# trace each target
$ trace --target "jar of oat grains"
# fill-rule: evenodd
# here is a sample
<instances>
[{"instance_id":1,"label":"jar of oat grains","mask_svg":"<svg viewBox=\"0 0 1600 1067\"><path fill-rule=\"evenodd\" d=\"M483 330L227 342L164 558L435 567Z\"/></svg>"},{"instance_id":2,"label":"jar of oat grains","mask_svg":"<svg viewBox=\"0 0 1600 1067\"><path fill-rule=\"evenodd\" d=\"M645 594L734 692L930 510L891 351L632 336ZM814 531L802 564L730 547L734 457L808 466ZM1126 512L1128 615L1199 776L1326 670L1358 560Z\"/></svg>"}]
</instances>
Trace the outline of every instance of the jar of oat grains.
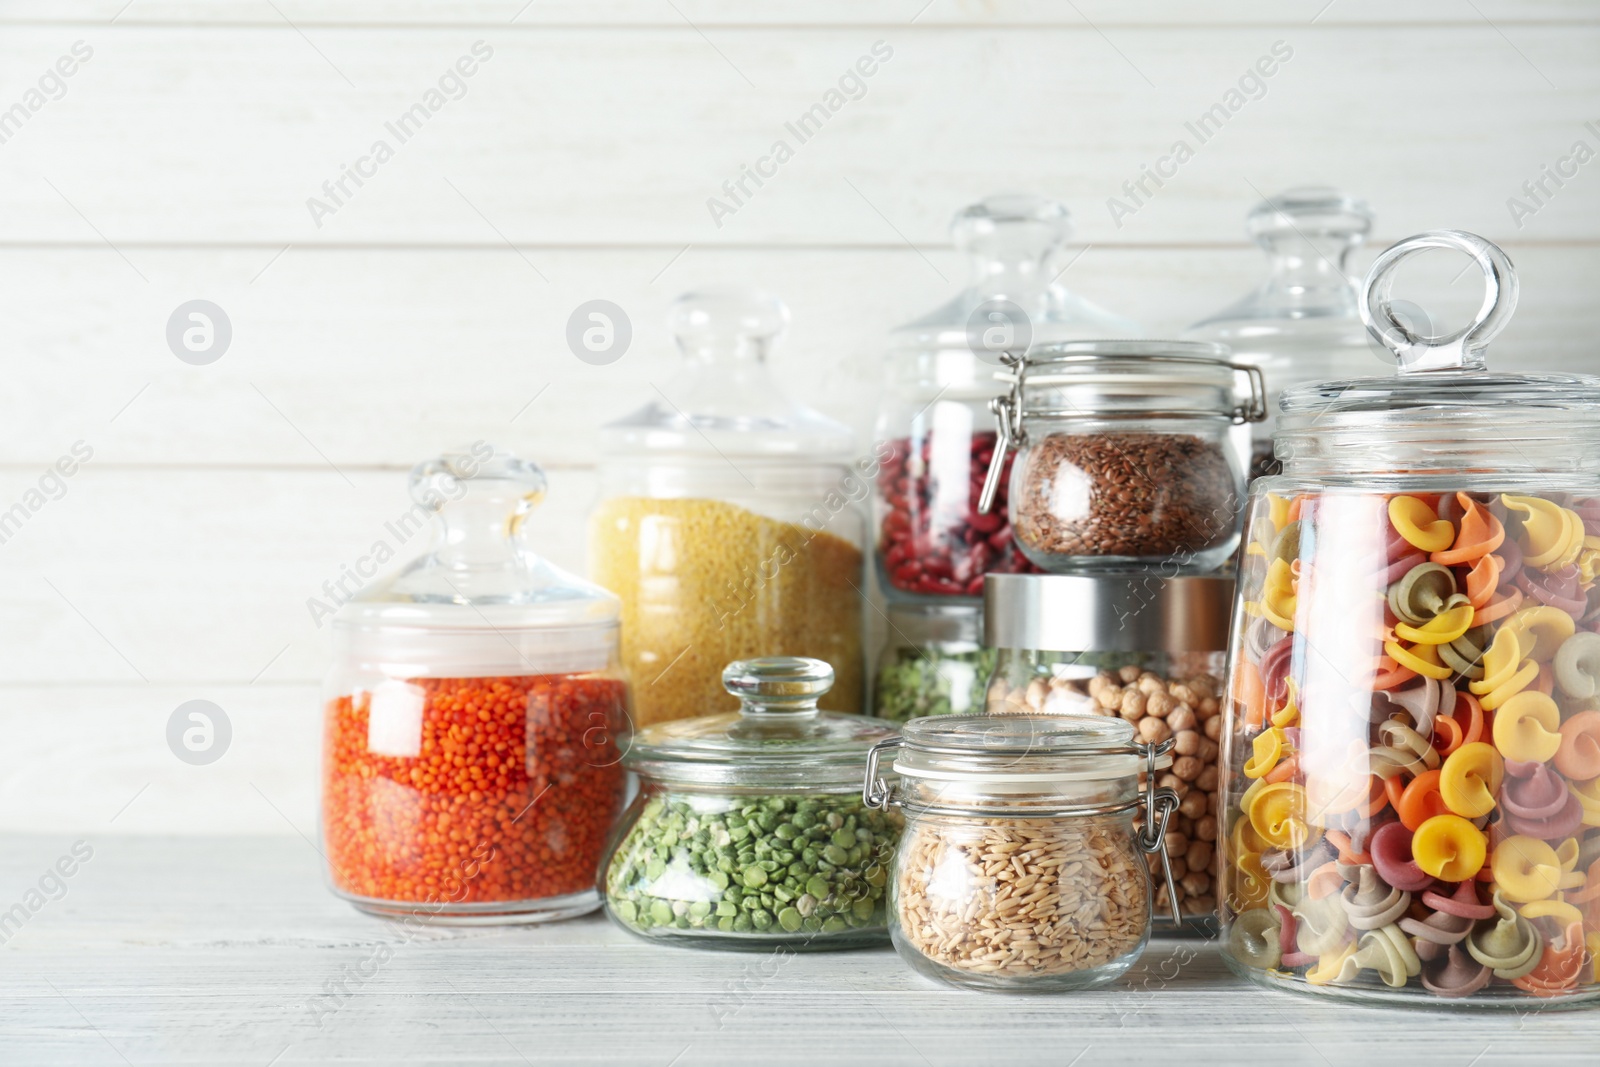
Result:
<instances>
[{"instance_id":1,"label":"jar of oat grains","mask_svg":"<svg viewBox=\"0 0 1600 1067\"><path fill-rule=\"evenodd\" d=\"M721 682L727 663L762 656L810 657L833 665L836 683L825 699L827 709L851 713L863 710L865 682L861 638L865 501L876 473L869 457L852 462L849 428L785 396L768 372L766 356L789 314L777 298L749 291L703 291L680 296L667 319L684 359L679 375L654 390L652 403L602 429L601 497L590 524L590 576L622 600L622 659L636 684L636 725L644 726L739 708Z\"/></svg>"},{"instance_id":2,"label":"jar of oat grains","mask_svg":"<svg viewBox=\"0 0 1600 1067\"><path fill-rule=\"evenodd\" d=\"M890 875L890 933L897 950L920 974L958 986L1002 991L1034 992L1088 988L1112 982L1135 962L1150 937L1152 892L1144 854L1160 853L1176 795L1155 785L1172 743L1138 744L1132 725L1119 719L1043 715L927 717L908 722L901 736L877 743L869 756L863 797L871 807L901 807L906 821ZM893 786L878 771L892 753Z\"/></svg>"}]
</instances>

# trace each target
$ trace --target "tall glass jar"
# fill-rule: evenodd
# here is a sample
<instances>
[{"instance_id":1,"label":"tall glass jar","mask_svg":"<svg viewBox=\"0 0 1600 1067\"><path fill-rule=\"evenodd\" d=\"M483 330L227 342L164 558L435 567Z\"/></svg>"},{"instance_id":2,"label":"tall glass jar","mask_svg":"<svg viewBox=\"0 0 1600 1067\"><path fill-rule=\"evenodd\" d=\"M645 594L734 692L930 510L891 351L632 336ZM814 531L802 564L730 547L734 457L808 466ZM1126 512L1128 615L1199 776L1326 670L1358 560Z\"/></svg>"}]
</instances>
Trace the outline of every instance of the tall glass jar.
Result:
<instances>
[{"instance_id":1,"label":"tall glass jar","mask_svg":"<svg viewBox=\"0 0 1600 1067\"><path fill-rule=\"evenodd\" d=\"M1008 357L1010 393L993 401L1000 439L978 502L980 514L990 515L1009 476L1008 517L1017 543L1036 566L1052 572L1113 572L1159 568L1163 574L1200 574L1227 562L1238 546L1246 465L1235 430L1264 417L1264 396L1259 369L1227 362L1221 345L1152 340L1071 342L1041 346L1022 357ZM1004 463L1015 451L1015 465Z\"/></svg>"},{"instance_id":2,"label":"tall glass jar","mask_svg":"<svg viewBox=\"0 0 1600 1067\"><path fill-rule=\"evenodd\" d=\"M930 600L889 603L886 610L888 635L876 668L873 714L897 722L930 715L981 713L995 655L982 645L982 606L965 600Z\"/></svg>"},{"instance_id":3,"label":"tall glass jar","mask_svg":"<svg viewBox=\"0 0 1600 1067\"><path fill-rule=\"evenodd\" d=\"M339 610L332 623L334 662L325 685L321 841L334 892L367 912L461 922L531 922L582 914L599 906L593 883L612 824L622 807L626 780L620 762L630 694L618 657L618 602L614 596L539 559L525 544L523 521L544 496L546 481L539 468L481 443L418 465L411 474L412 509L389 527L416 531L434 516L434 548L391 578L364 590Z\"/></svg>"},{"instance_id":4,"label":"tall glass jar","mask_svg":"<svg viewBox=\"0 0 1600 1067\"><path fill-rule=\"evenodd\" d=\"M880 471L873 505L880 584L891 599L923 597L978 597L984 574L1032 571L1012 541L1004 510L979 515L978 492L995 450L996 437L987 404L1000 390L993 378L1002 354L1054 339L1137 337L1137 327L1094 306L1056 283L1065 266L1061 253L1071 231L1068 210L1057 202L1033 195L995 196L960 211L951 225L955 243L970 257L972 284L944 306L896 331L887 360L885 396L874 436L889 453Z\"/></svg>"},{"instance_id":5,"label":"tall glass jar","mask_svg":"<svg viewBox=\"0 0 1600 1067\"><path fill-rule=\"evenodd\" d=\"M870 806L904 811L905 825L890 877L890 933L898 953L921 974L953 985L1008 992L1039 992L1088 988L1114 981L1135 961L1149 939L1152 897L1144 854L1162 853L1165 827L1177 798L1153 784L1169 742L1151 747L1133 742L1132 727L1119 720L1042 716L952 716L912 720L899 737L877 743L867 767L863 796ZM882 759L892 753L898 785L878 777ZM1142 769L1149 783L1142 795L1137 780Z\"/></svg>"},{"instance_id":6,"label":"tall glass jar","mask_svg":"<svg viewBox=\"0 0 1600 1067\"><path fill-rule=\"evenodd\" d=\"M817 950L849 948L884 942L887 866L901 827L899 817L863 806L859 788L870 746L892 734L892 727L873 719L819 711L817 705L835 677L829 664L805 658L765 657L729 664L722 677L728 693L741 703L739 712L659 724L640 732L625 762L640 777L640 793L621 824L602 879L607 912L624 930L660 942L711 948L753 950Z\"/></svg>"},{"instance_id":7,"label":"tall glass jar","mask_svg":"<svg viewBox=\"0 0 1600 1067\"><path fill-rule=\"evenodd\" d=\"M1219 835L1218 766L1223 668L1234 587L1231 578L1215 576L1164 577L1148 573L1117 575L994 575L985 583L984 642L994 648L996 660L985 707L989 714L1088 715L1122 719L1133 727L1137 740L1149 744L1172 742L1171 763L1155 784L1172 792L1178 803L1165 836L1179 912L1187 929L1215 932L1217 843ZM1156 924L1170 908L1165 885L1157 886Z\"/></svg>"},{"instance_id":8,"label":"tall glass jar","mask_svg":"<svg viewBox=\"0 0 1600 1067\"><path fill-rule=\"evenodd\" d=\"M622 660L636 682L636 718L641 726L736 708L720 683L722 669L729 661L761 655L801 655L832 663L838 680L829 699L833 709L862 711L865 686L861 635L865 501L871 476L851 461L849 429L785 397L767 371L766 354L787 320L787 309L774 297L737 291L689 293L673 303L668 322L684 358L684 367L652 403L602 430L601 495L590 522L590 576L622 598Z\"/></svg>"},{"instance_id":9,"label":"tall glass jar","mask_svg":"<svg viewBox=\"0 0 1600 1067\"><path fill-rule=\"evenodd\" d=\"M1226 345L1238 361L1262 368L1269 393L1268 418L1255 426L1251 478L1276 471L1272 442L1280 393L1298 385L1373 373L1379 366L1359 315L1356 287L1348 275L1350 257L1370 232L1374 217L1364 201L1325 187L1294 188L1264 201L1246 217L1246 231L1265 251L1269 260L1267 280L1239 302L1191 326L1183 337Z\"/></svg>"},{"instance_id":10,"label":"tall glass jar","mask_svg":"<svg viewBox=\"0 0 1600 1067\"><path fill-rule=\"evenodd\" d=\"M1473 234L1440 230L1404 240L1378 258L1366 282L1363 316L1401 360L1399 375L1306 386L1285 396L1277 445L1285 470L1254 487L1231 653L1223 773L1225 958L1236 972L1264 984L1355 998L1438 1005L1578 1004L1600 999L1593 962L1600 949L1600 456L1600 377L1511 375L1488 371L1483 349L1511 315L1518 291L1513 267L1501 249ZM1471 256L1487 278L1487 296L1474 323L1445 337L1419 339L1400 323L1389 301L1395 268L1424 249L1453 249Z\"/></svg>"}]
</instances>

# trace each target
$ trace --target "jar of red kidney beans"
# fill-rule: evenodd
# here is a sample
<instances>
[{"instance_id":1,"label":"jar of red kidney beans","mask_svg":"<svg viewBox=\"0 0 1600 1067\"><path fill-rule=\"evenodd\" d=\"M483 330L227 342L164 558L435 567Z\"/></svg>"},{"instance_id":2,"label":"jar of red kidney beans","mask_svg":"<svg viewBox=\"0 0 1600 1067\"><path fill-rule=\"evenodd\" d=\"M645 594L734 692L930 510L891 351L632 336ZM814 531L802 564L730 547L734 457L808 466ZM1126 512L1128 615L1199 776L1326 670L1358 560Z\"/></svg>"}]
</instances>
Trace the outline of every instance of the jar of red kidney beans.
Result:
<instances>
[{"instance_id":1,"label":"jar of red kidney beans","mask_svg":"<svg viewBox=\"0 0 1600 1067\"><path fill-rule=\"evenodd\" d=\"M993 196L958 213L951 227L956 244L971 257L973 283L946 305L895 332L887 362L886 395L875 433L890 453L878 477L874 514L880 582L890 598L979 597L985 573L1028 573L1036 569L1014 544L1003 501L991 514L979 514L978 498L998 440L988 403L1002 388L994 379L1004 353L1025 351L1034 343L1078 337L1133 337L1139 332L1133 324L1106 313L1054 283L1070 228L1068 210L1059 203L1031 195Z\"/></svg>"},{"instance_id":2,"label":"jar of red kidney beans","mask_svg":"<svg viewBox=\"0 0 1600 1067\"><path fill-rule=\"evenodd\" d=\"M595 880L611 828L623 805L629 689L618 661L619 603L614 596L541 560L525 545L524 520L543 496L546 479L540 469L481 443L418 465L410 478L413 506L385 524L382 537L389 550L436 525L432 551L343 604L333 619L334 664L325 687L321 841L333 892L371 913L455 922L533 922L582 914L599 906Z\"/></svg>"}]
</instances>

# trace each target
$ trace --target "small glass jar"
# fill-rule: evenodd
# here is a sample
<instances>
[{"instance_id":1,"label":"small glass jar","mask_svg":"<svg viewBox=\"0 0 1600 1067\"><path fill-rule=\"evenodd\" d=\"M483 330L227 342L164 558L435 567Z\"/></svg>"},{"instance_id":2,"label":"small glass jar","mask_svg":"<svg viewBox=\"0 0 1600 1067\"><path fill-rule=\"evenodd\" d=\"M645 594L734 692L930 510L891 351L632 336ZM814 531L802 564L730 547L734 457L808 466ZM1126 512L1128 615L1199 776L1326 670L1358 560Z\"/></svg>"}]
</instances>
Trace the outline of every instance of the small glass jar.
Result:
<instances>
[{"instance_id":1,"label":"small glass jar","mask_svg":"<svg viewBox=\"0 0 1600 1067\"><path fill-rule=\"evenodd\" d=\"M1172 762L1155 783L1179 800L1164 840L1185 930L1215 932L1219 825L1219 746L1223 724L1221 700L1234 586L1232 578L1213 576L1162 578L1151 575L996 575L986 581L984 642L995 649L996 663L986 699L987 714L1091 715L1126 720L1144 744L1172 743ZM1158 885L1155 907L1158 928L1170 908L1166 885Z\"/></svg>"},{"instance_id":2,"label":"small glass jar","mask_svg":"<svg viewBox=\"0 0 1600 1067\"><path fill-rule=\"evenodd\" d=\"M919 602L890 602L886 609L888 635L876 672L873 714L898 723L924 716L981 713L995 656L981 644L982 608L980 602L930 600Z\"/></svg>"},{"instance_id":3,"label":"small glass jar","mask_svg":"<svg viewBox=\"0 0 1600 1067\"><path fill-rule=\"evenodd\" d=\"M1230 659L1223 769L1224 959L1235 972L1264 985L1362 1000L1438 1006L1576 1006L1600 1001L1594 958L1600 950L1600 463L1600 377L1493 373L1483 352L1516 305L1517 283L1510 259L1489 241L1461 231L1436 231L1405 239L1378 257L1365 284L1364 319L1398 356L1400 374L1307 386L1286 394L1276 447L1285 470L1253 486ZM1487 293L1475 322L1445 337L1418 338L1400 323L1389 299L1397 265L1428 248L1465 252L1485 273Z\"/></svg>"},{"instance_id":4,"label":"small glass jar","mask_svg":"<svg viewBox=\"0 0 1600 1067\"><path fill-rule=\"evenodd\" d=\"M723 673L724 686L742 704L739 712L659 724L639 733L625 763L640 777L640 792L620 826L601 881L608 915L624 929L655 941L711 948L755 950L829 950L881 943L886 939L885 904L888 862L901 827L898 816L864 807L858 790L868 750L893 730L875 719L818 711L817 704L835 677L829 664L804 658L774 657L731 663Z\"/></svg>"},{"instance_id":5,"label":"small glass jar","mask_svg":"<svg viewBox=\"0 0 1600 1067\"><path fill-rule=\"evenodd\" d=\"M525 545L524 520L546 491L541 469L481 444L417 465L410 478L414 508L390 527L415 531L432 511L436 521L434 548L390 579L366 588L339 610L332 623L334 663L326 682L321 837L331 888L361 909L385 916L416 914L453 922L535 922L581 914L599 906L593 882L614 820L623 807L625 777L620 761L628 723L629 688L618 662L618 603L614 596L543 561Z\"/></svg>"},{"instance_id":6,"label":"small glass jar","mask_svg":"<svg viewBox=\"0 0 1600 1067\"><path fill-rule=\"evenodd\" d=\"M1271 444L1281 392L1305 384L1374 373L1381 365L1359 315L1357 286L1349 279L1349 258L1364 242L1373 225L1373 215L1365 201L1324 186L1289 189L1262 202L1247 215L1246 230L1269 256L1269 275L1260 287L1237 303L1193 325L1182 335L1187 339L1228 345L1236 361L1262 368L1268 392L1267 418L1255 426L1250 478L1278 472Z\"/></svg>"},{"instance_id":7,"label":"small glass jar","mask_svg":"<svg viewBox=\"0 0 1600 1067\"><path fill-rule=\"evenodd\" d=\"M1144 854L1161 852L1165 828L1177 797L1153 784L1170 743L1153 746L1134 743L1131 725L1120 721L1054 716L954 716L912 720L900 736L877 743L868 762L863 797L873 808L904 811L905 827L891 870L890 933L898 953L922 974L953 985L1008 992L1037 992L1088 988L1114 981L1139 957L1150 935L1151 889ZM892 752L897 786L879 777L879 762ZM1139 770L1149 772L1149 783L1141 796Z\"/></svg>"},{"instance_id":8,"label":"small glass jar","mask_svg":"<svg viewBox=\"0 0 1600 1067\"><path fill-rule=\"evenodd\" d=\"M1246 463L1235 428L1265 417L1263 385L1259 369L1226 362L1222 346L1170 341L1093 341L1044 346L1010 362L1010 394L993 402L1000 434L979 507L986 515L996 503L1007 453L1018 452L1010 474L1008 517L1017 543L1033 563L1050 572L1118 571L1160 564L1166 573L1205 573L1226 562L1238 546Z\"/></svg>"},{"instance_id":9,"label":"small glass jar","mask_svg":"<svg viewBox=\"0 0 1600 1067\"><path fill-rule=\"evenodd\" d=\"M837 683L829 698L830 708L854 714L865 708L866 684L862 636L866 500L877 469L875 460L852 460L849 428L787 398L770 375L765 357L788 320L788 309L774 297L748 290L691 292L675 300L667 320L684 358L682 370L648 406L603 428L600 497L590 520L590 574L622 599L622 660L636 682L636 724L643 726L735 708L719 682L723 666L736 659L774 654L817 657L835 666Z\"/></svg>"},{"instance_id":10,"label":"small glass jar","mask_svg":"<svg viewBox=\"0 0 1600 1067\"><path fill-rule=\"evenodd\" d=\"M885 394L875 436L887 453L878 476L873 513L880 582L890 600L980 595L984 574L1033 571L1012 540L1003 505L991 515L977 513L978 492L997 445L987 405L1000 390L993 377L1004 352L1025 350L1032 344L1080 338L1138 336L1138 327L1087 302L1057 283L1071 226L1069 211L1059 202L1032 195L1001 195L973 204L958 213L951 225L954 242L971 260L971 284L939 309L895 331L886 362Z\"/></svg>"}]
</instances>

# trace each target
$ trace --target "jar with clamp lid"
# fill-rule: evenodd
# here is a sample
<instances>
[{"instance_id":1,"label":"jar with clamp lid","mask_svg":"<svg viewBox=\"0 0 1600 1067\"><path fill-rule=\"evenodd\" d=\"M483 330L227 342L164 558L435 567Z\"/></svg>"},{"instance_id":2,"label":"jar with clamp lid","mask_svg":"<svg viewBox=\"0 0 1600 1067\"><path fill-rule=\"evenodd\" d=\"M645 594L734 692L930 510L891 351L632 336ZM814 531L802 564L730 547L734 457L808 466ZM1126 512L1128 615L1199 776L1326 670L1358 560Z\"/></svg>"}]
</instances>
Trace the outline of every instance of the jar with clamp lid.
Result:
<instances>
[{"instance_id":1,"label":"jar with clamp lid","mask_svg":"<svg viewBox=\"0 0 1600 1067\"><path fill-rule=\"evenodd\" d=\"M983 489L979 510L987 514L996 504L1010 451L1017 452L1009 474L1008 516L1014 537L1032 562L1051 572L1116 571L1161 564L1167 574L1208 572L1223 564L1237 549L1245 479L1244 452L1236 428L1265 416L1264 385L1258 368L1226 362L1227 350L1219 345L1165 341L1089 341L1047 345L1008 359L1009 393L992 401L1000 435Z\"/></svg>"},{"instance_id":2,"label":"jar with clamp lid","mask_svg":"<svg viewBox=\"0 0 1600 1067\"><path fill-rule=\"evenodd\" d=\"M640 777L640 792L621 825L601 882L608 915L625 930L661 942L709 948L753 950L826 950L880 943L886 938L885 904L888 862L899 833L899 816L863 806L859 785L870 746L893 733L893 727L878 720L817 710L835 675L828 663L804 658L766 657L730 664L722 675L726 690L740 701L741 711L659 724L639 732L625 764Z\"/></svg>"},{"instance_id":3,"label":"jar with clamp lid","mask_svg":"<svg viewBox=\"0 0 1600 1067\"><path fill-rule=\"evenodd\" d=\"M1171 743L1137 744L1130 723L1054 715L924 717L907 723L901 736L875 744L867 765L863 797L876 810L901 809L906 823L890 874L890 933L898 953L923 975L958 986L1010 992L1039 992L1088 988L1113 981L1138 959L1150 935L1152 893L1144 855L1160 852L1177 796L1154 785ZM880 766L891 757L896 783L880 776Z\"/></svg>"},{"instance_id":4,"label":"jar with clamp lid","mask_svg":"<svg viewBox=\"0 0 1600 1067\"><path fill-rule=\"evenodd\" d=\"M977 598L986 573L1028 572L1034 569L1013 542L1004 509L979 515L978 492L997 444L987 404L1001 390L992 377L1004 352L1026 350L1030 345L1070 339L1138 336L1138 327L1089 303L1059 284L1071 227L1070 214L1063 204L1036 195L993 195L960 211L950 225L955 244L971 259L971 284L945 305L894 332L886 362L885 394L875 433L882 461L873 502L879 579L889 599Z\"/></svg>"},{"instance_id":5,"label":"jar with clamp lid","mask_svg":"<svg viewBox=\"0 0 1600 1067\"><path fill-rule=\"evenodd\" d=\"M1303 386L1286 394L1276 444L1284 472L1252 488L1231 650L1223 763L1224 957L1234 971L1262 984L1359 1000L1465 1007L1593 1004L1600 996L1594 965L1600 935L1600 377L1491 372L1484 349L1511 315L1519 287L1504 251L1473 233L1438 230L1406 239L1377 257L1361 300L1365 322L1397 356L1399 374ZM1419 338L1401 323L1390 297L1399 264L1432 248L1464 253L1483 271L1487 292L1474 322L1446 336Z\"/></svg>"},{"instance_id":6,"label":"jar with clamp lid","mask_svg":"<svg viewBox=\"0 0 1600 1067\"><path fill-rule=\"evenodd\" d=\"M334 660L326 685L320 840L333 890L367 912L458 922L531 922L582 914L599 906L594 881L613 821L622 809L626 780L620 761L628 724L629 686L618 662L618 601L610 593L544 562L527 546L523 522L545 493L545 476L538 467L481 443L418 465L410 475L414 510L400 525L434 512L437 528L432 551L345 603L332 621Z\"/></svg>"}]
</instances>

